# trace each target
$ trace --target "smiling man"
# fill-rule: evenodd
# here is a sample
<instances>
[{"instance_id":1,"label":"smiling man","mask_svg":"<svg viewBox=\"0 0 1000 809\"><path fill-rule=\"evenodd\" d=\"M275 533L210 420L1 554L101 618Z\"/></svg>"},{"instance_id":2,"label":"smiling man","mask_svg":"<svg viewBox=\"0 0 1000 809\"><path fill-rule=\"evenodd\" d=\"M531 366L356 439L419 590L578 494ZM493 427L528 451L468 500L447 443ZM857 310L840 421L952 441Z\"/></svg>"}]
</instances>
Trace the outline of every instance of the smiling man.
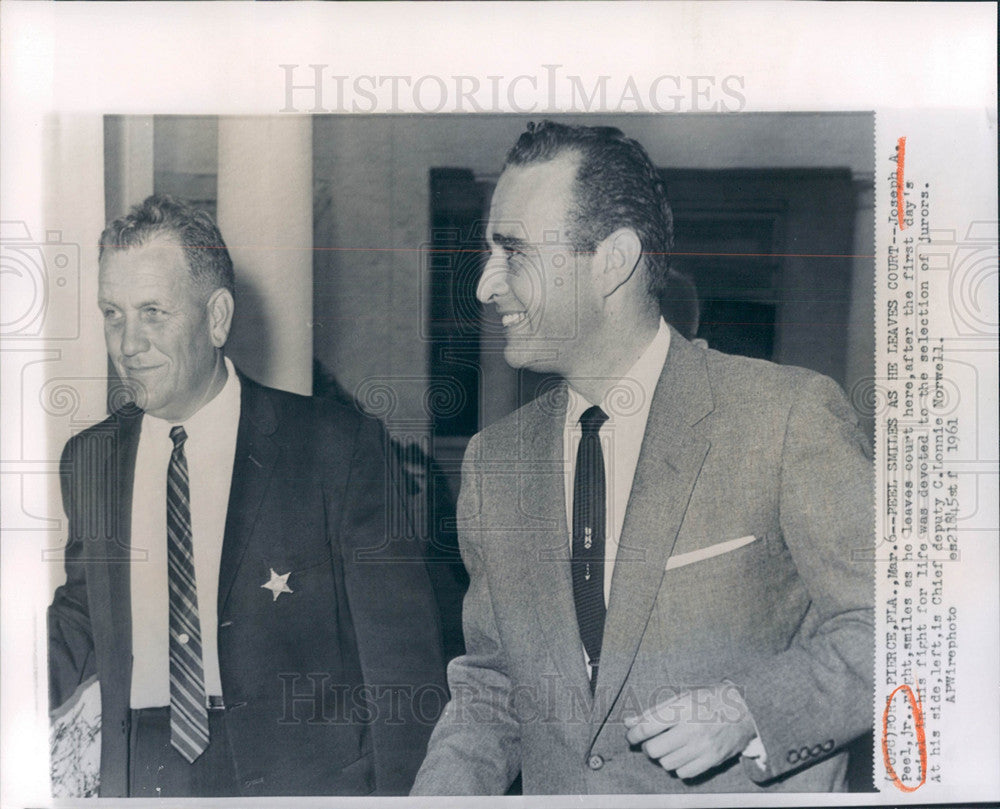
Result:
<instances>
[{"instance_id":1,"label":"smiling man","mask_svg":"<svg viewBox=\"0 0 1000 809\"><path fill-rule=\"evenodd\" d=\"M874 545L872 463L854 416L837 384L810 371L725 355L692 345L660 318L660 300L669 282L672 218L661 181L643 148L617 130L545 123L527 128L509 154L492 201L487 237L491 252L477 294L500 313L510 365L560 375L565 383L473 437L465 455L459 509L459 538L471 581L464 607L466 653L448 666L452 698L435 730L413 794L504 794L520 769L525 793L578 793L824 791L845 789L846 745L872 725L873 571L861 553Z\"/></svg>"},{"instance_id":2,"label":"smiling man","mask_svg":"<svg viewBox=\"0 0 1000 809\"><path fill-rule=\"evenodd\" d=\"M429 734L429 706L411 702L422 689L443 693L443 670L436 610L424 566L399 562L386 530L389 505L385 439L380 426L351 409L267 388L239 373L224 351L235 311L233 265L220 233L208 215L170 197L152 197L104 230L100 244L99 298L108 354L134 402L68 442L62 457L62 493L69 524L65 584L59 587L49 611L50 706L59 711L96 678L102 706L100 795L133 797L394 794L409 789Z\"/></svg>"}]
</instances>

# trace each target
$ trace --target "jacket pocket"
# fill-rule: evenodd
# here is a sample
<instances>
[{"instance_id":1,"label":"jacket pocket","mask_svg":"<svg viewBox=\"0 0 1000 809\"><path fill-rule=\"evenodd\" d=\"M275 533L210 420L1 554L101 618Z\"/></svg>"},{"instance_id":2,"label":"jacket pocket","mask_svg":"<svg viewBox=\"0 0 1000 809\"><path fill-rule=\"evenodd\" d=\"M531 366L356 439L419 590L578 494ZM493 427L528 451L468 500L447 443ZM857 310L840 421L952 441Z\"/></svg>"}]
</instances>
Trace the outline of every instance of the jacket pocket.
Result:
<instances>
[{"instance_id":1,"label":"jacket pocket","mask_svg":"<svg viewBox=\"0 0 1000 809\"><path fill-rule=\"evenodd\" d=\"M665 566L665 570L670 570L682 567L725 554L730 553L759 540L756 535L749 535L718 543L692 551L679 554L674 554L669 557Z\"/></svg>"}]
</instances>

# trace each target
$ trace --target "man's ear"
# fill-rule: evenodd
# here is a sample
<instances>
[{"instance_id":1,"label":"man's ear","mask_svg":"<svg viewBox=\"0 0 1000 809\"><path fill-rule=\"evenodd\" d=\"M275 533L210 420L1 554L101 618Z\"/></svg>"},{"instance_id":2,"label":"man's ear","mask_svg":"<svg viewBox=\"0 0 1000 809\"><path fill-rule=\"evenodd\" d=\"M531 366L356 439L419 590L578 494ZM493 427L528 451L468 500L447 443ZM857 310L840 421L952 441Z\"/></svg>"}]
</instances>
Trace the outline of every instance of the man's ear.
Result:
<instances>
[{"instance_id":1,"label":"man's ear","mask_svg":"<svg viewBox=\"0 0 1000 809\"><path fill-rule=\"evenodd\" d=\"M227 288L218 288L210 295L206 305L209 319L210 333L213 345L217 348L221 348L225 345L231 328L234 311L234 299L232 293Z\"/></svg>"},{"instance_id":2,"label":"man's ear","mask_svg":"<svg viewBox=\"0 0 1000 809\"><path fill-rule=\"evenodd\" d=\"M595 250L594 268L599 289L604 297L610 296L633 276L642 257L641 242L637 233L631 228L623 227L614 231L599 243Z\"/></svg>"}]
</instances>

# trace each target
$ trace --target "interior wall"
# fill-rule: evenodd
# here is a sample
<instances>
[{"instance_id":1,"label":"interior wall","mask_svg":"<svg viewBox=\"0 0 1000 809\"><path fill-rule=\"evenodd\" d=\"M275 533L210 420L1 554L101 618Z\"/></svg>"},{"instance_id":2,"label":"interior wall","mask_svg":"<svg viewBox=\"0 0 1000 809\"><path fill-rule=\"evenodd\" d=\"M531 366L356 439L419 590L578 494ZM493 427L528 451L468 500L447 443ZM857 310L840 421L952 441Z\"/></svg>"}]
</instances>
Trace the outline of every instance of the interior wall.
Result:
<instances>
[{"instance_id":1,"label":"interior wall","mask_svg":"<svg viewBox=\"0 0 1000 809\"><path fill-rule=\"evenodd\" d=\"M428 370L420 246L427 241L430 221L429 170L433 167L462 167L484 177L498 174L505 154L532 116L438 116L317 116L313 118L314 172L318 201L314 227L315 247L314 354L350 393L390 422L416 426L429 421L423 406ZM679 115L553 116L565 121L617 126L644 145L656 165L674 168L848 168L859 181L855 259L850 322L846 326L849 349L846 385L850 390L859 376L870 376L875 337L870 316L873 278L871 204L863 189L870 186L874 171L873 117L870 113L788 114Z\"/></svg>"},{"instance_id":2,"label":"interior wall","mask_svg":"<svg viewBox=\"0 0 1000 809\"><path fill-rule=\"evenodd\" d=\"M428 237L430 224L429 169L436 167L464 167L483 177L498 174L505 153L532 116L376 116L313 116L314 224L314 354L347 392L358 397L367 408L395 425L420 431L429 421L423 404L428 382L428 345L425 329L427 308L421 250ZM848 168L857 179L854 265L850 322L845 326L847 351L845 385L850 390L871 373L874 340L871 316L873 230L870 187L874 169L872 114L866 113L779 115L743 113L727 115L676 115L557 116L561 120L618 126L645 146L656 165L681 169ZM156 120L156 175L162 186L182 179L187 195L213 197L217 158L217 121L212 117L158 116Z\"/></svg>"}]
</instances>

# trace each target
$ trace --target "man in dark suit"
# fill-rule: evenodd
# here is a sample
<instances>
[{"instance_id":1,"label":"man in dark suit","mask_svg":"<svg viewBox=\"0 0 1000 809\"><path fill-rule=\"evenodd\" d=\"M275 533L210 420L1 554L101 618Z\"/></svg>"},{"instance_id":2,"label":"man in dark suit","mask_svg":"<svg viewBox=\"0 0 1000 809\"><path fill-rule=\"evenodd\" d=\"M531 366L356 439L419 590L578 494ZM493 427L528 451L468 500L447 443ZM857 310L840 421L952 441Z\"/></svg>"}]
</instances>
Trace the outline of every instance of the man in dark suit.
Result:
<instances>
[{"instance_id":1,"label":"man in dark suit","mask_svg":"<svg viewBox=\"0 0 1000 809\"><path fill-rule=\"evenodd\" d=\"M828 791L845 789L846 746L872 726L874 573L861 550L874 547L873 469L863 433L837 384L818 374L696 347L661 319L659 297L668 288L671 215L659 175L641 146L614 129L541 123L524 133L509 154L492 200L486 238L491 252L476 294L501 313L508 364L560 375L565 382L474 436L465 455L458 509L459 543L471 580L463 611L466 653L449 664L450 700L433 734L413 794L503 794L521 769L524 793L649 793Z\"/></svg>"},{"instance_id":2,"label":"man in dark suit","mask_svg":"<svg viewBox=\"0 0 1000 809\"><path fill-rule=\"evenodd\" d=\"M443 694L443 666L436 609L424 565L398 561L413 555L386 536L387 509L399 506L386 470L386 440L380 425L348 408L266 388L240 374L223 354L234 312L232 262L212 218L171 197L153 197L108 227L101 238L99 290L108 354L134 401L68 442L62 457L62 494L69 525L65 584L58 588L49 612L50 700L55 710L96 678L101 700L100 792L101 796L391 794L409 789Z\"/></svg>"}]
</instances>

